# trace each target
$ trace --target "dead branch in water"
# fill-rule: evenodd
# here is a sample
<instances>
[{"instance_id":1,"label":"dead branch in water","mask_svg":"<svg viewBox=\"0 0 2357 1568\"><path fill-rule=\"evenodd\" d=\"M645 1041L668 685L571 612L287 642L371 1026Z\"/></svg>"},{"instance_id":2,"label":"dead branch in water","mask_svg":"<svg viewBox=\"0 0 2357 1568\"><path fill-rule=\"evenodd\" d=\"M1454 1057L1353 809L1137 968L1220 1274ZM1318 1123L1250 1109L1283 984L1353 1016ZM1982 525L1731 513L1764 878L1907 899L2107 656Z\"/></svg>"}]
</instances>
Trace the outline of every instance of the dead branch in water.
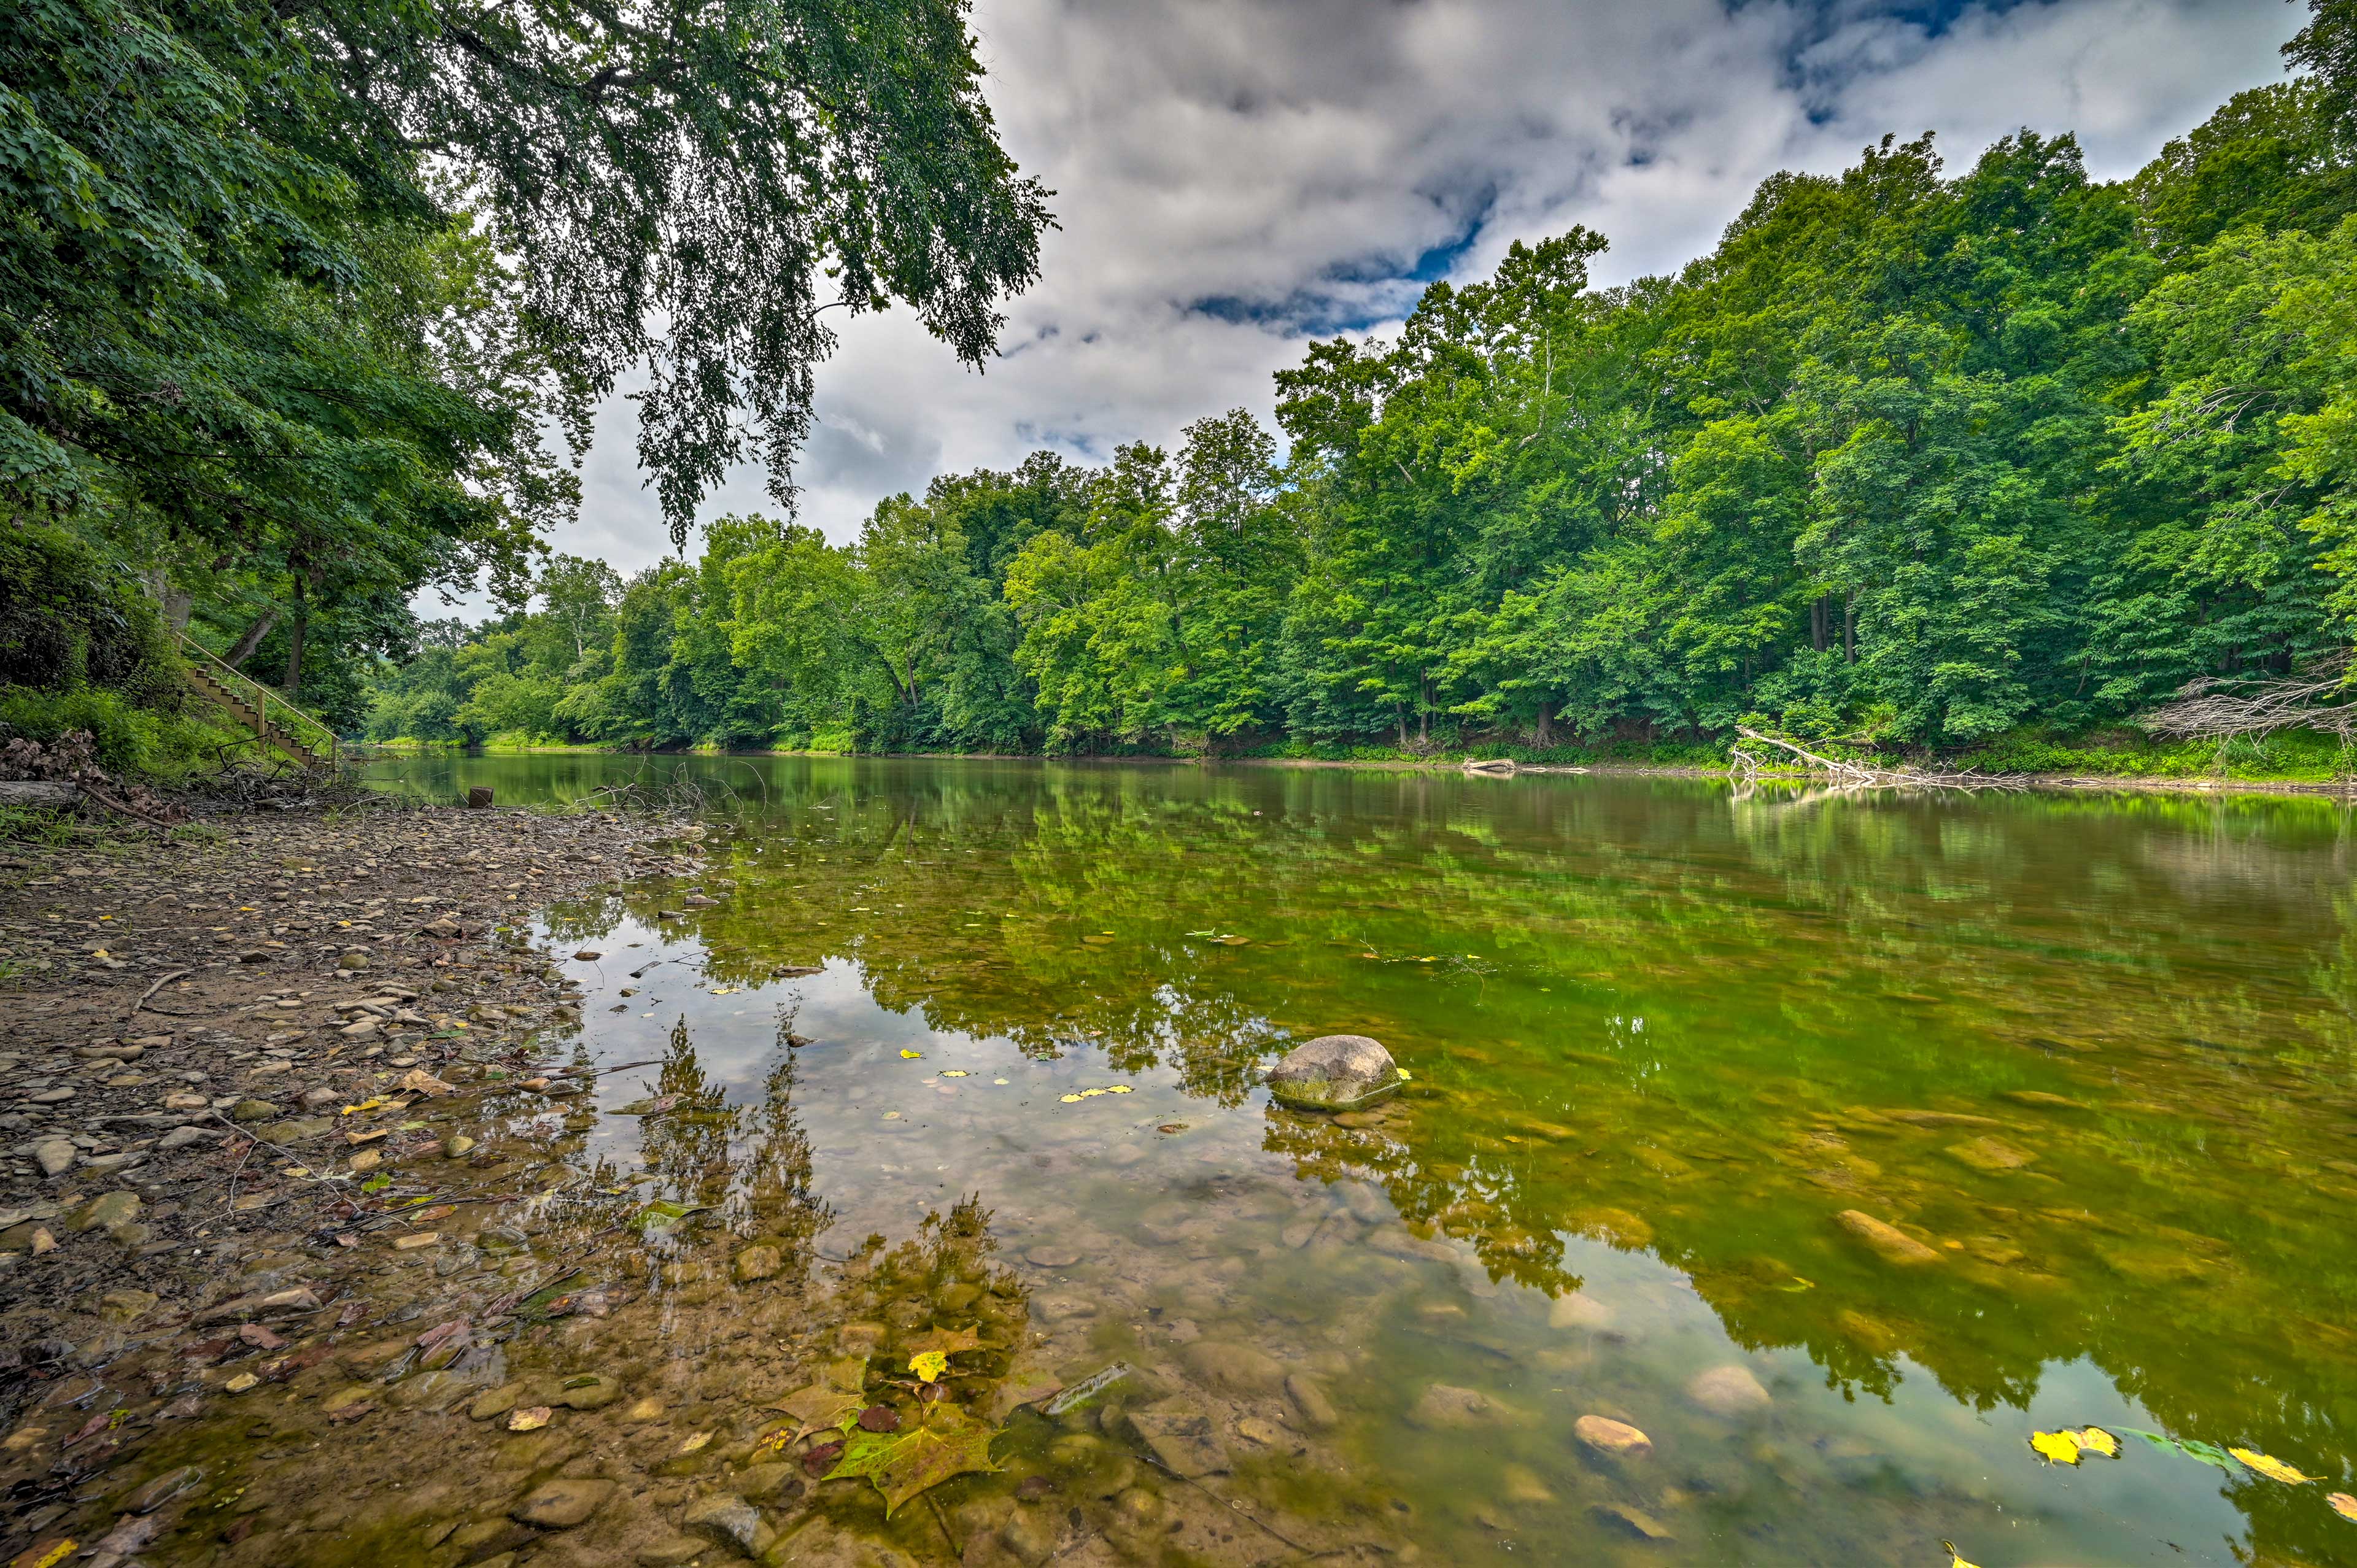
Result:
<instances>
[{"instance_id":1,"label":"dead branch in water","mask_svg":"<svg viewBox=\"0 0 2357 1568\"><path fill-rule=\"evenodd\" d=\"M2190 682L2142 721L2152 733L2177 738L2225 741L2263 736L2285 729L2306 727L2334 735L2347 746L2357 734L2357 700L2326 701L2350 692L2351 655L2344 650L2313 660L2290 675L2278 677L2207 677Z\"/></svg>"},{"instance_id":2,"label":"dead branch in water","mask_svg":"<svg viewBox=\"0 0 2357 1568\"><path fill-rule=\"evenodd\" d=\"M1746 742L1782 749L1811 770L1826 776L1835 789L1846 790L1883 788L1916 788L1946 789L2018 789L2017 781L1975 771L1928 774L1908 769L1880 769L1811 752L1790 740L1737 725L1740 739L1730 754L1727 772L1739 789L1747 793L1760 783L1762 757L1746 748Z\"/></svg>"}]
</instances>

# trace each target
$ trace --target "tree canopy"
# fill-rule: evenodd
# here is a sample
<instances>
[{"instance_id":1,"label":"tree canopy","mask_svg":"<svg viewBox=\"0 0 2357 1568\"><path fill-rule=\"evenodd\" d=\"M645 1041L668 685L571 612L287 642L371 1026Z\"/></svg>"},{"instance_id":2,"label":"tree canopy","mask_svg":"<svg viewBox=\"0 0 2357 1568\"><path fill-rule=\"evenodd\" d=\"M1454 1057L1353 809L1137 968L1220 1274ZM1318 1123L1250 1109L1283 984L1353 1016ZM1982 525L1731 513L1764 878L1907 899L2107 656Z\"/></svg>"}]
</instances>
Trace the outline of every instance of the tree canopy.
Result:
<instances>
[{"instance_id":1,"label":"tree canopy","mask_svg":"<svg viewBox=\"0 0 2357 1568\"><path fill-rule=\"evenodd\" d=\"M792 454L808 428L812 369L834 345L826 315L905 304L970 363L989 354L1002 298L1034 278L1047 194L1018 172L996 141L960 0L726 0L627 7L414 0L27 0L0 43L0 494L15 524L74 528L157 582L234 659L276 666L297 686L307 628L316 653L403 646L406 599L425 585L523 592L547 526L571 513L578 488L559 447L586 444L591 408L633 367L643 374L639 453L679 542L705 491L730 464L759 455L789 503Z\"/></svg>"},{"instance_id":2,"label":"tree canopy","mask_svg":"<svg viewBox=\"0 0 2357 1568\"><path fill-rule=\"evenodd\" d=\"M1960 746L2035 725L2076 729L2132 718L2193 677L2287 671L2348 644L2357 607L2357 149L2346 89L2350 5L2326 3L2288 51L2309 74L2241 93L2127 181L2092 180L2072 138L2018 133L1953 170L1931 139L1884 139L1839 177L1774 176L1711 251L1674 275L1599 289L1588 275L1607 240L1584 229L1509 250L1490 278L1431 286L1394 337L1310 342L1276 381L1278 436L1241 410L1189 424L1176 451L1129 445L1094 469L1039 453L1017 472L956 475L883 502L853 543L756 518L716 523L697 568L669 563L617 589L608 646L537 666L578 718L531 732L638 744L816 745L894 749L1183 750L1717 736L1747 718L1807 736ZM457 660L520 657L543 611L475 633ZM500 729L481 710L431 734L478 738ZM425 735L381 704L376 733Z\"/></svg>"}]
</instances>

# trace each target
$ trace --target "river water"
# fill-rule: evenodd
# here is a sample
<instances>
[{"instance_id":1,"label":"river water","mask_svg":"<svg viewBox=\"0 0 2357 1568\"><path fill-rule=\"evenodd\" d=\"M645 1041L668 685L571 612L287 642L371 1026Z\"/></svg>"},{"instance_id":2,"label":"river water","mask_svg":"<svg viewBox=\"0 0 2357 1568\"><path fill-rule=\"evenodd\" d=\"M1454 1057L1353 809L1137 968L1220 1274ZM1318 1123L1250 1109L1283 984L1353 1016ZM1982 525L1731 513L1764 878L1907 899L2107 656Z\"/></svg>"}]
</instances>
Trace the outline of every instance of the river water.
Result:
<instances>
[{"instance_id":1,"label":"river water","mask_svg":"<svg viewBox=\"0 0 2357 1568\"><path fill-rule=\"evenodd\" d=\"M1125 1367L1097 1406L1009 1420L1008 1469L938 1487L938 1533L835 1482L800 1505L920 1562L1030 1551L1000 1492L1060 1487L1052 1530L1086 1562L1278 1562L1343 1545L1422 1563L2005 1563L2357 1562L2357 1528L2325 1499L2352 1487L2357 1348L2349 1234L2357 1211L2357 919L2348 811L2326 800L2055 795L1734 798L1716 781L1109 764L558 756L400 760L373 769L384 785L435 795L490 784L503 805L557 802L619 780L700 786L709 872L534 914L589 993L576 1054L611 1066L567 1158L637 1197L691 1207L722 1253L760 1240L788 1255L779 1278L713 1291L825 1290L899 1266L917 1283L851 1330L881 1363L965 1309L952 1275L987 1285L977 1371L1004 1393ZM1280 1110L1255 1079L1292 1042L1340 1031L1382 1039L1410 1077L1396 1099L1340 1120ZM2121 1449L2059 1466L2031 1449L2032 1433L2096 1425ZM1583 1437L1583 1416L1638 1428L1648 1445L1617 1454ZM1230 1509L1234 1528L1182 1527L1181 1493ZM2318 1480L2292 1485L2220 1454L2268 1455ZM950 1240L987 1254L987 1272L924 1261ZM1144 1435L1170 1411L1201 1417L1174 1447Z\"/></svg>"}]
</instances>

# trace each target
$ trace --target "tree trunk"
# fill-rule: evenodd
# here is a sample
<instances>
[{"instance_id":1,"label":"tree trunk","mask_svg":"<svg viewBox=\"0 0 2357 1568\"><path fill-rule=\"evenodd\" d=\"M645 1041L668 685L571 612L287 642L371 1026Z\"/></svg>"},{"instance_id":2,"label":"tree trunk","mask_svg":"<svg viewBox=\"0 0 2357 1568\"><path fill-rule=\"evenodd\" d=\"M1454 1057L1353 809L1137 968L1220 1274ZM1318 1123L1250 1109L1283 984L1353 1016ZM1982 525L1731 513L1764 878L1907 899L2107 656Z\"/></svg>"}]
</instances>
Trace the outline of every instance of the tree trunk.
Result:
<instances>
[{"instance_id":1,"label":"tree trunk","mask_svg":"<svg viewBox=\"0 0 2357 1568\"><path fill-rule=\"evenodd\" d=\"M1811 605L1811 628L1813 650L1821 654L1827 650L1829 639L1830 604L1828 595L1821 594Z\"/></svg>"},{"instance_id":2,"label":"tree trunk","mask_svg":"<svg viewBox=\"0 0 2357 1568\"><path fill-rule=\"evenodd\" d=\"M223 662L233 669L241 668L277 622L280 614L275 608L264 612L253 622L232 649L223 656Z\"/></svg>"},{"instance_id":3,"label":"tree trunk","mask_svg":"<svg viewBox=\"0 0 2357 1568\"><path fill-rule=\"evenodd\" d=\"M1842 643L1846 664L1855 664L1855 593L1846 596L1843 613Z\"/></svg>"},{"instance_id":4,"label":"tree trunk","mask_svg":"<svg viewBox=\"0 0 2357 1568\"><path fill-rule=\"evenodd\" d=\"M307 627L307 608L303 575L298 572L295 578L294 601L282 689L289 703L298 700L301 685L301 669Z\"/></svg>"},{"instance_id":5,"label":"tree trunk","mask_svg":"<svg viewBox=\"0 0 2357 1568\"><path fill-rule=\"evenodd\" d=\"M1537 709L1533 732L1534 745L1540 747L1551 746L1555 743L1550 703L1542 701Z\"/></svg>"}]
</instances>

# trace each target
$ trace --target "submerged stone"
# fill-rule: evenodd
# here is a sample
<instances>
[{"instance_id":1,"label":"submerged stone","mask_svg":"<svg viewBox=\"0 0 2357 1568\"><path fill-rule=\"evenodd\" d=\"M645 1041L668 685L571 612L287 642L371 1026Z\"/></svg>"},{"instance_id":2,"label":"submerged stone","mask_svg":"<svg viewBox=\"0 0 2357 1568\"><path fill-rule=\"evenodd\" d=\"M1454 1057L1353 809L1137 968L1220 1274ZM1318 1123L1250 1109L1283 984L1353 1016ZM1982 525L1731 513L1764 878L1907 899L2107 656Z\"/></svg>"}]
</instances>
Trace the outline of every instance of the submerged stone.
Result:
<instances>
[{"instance_id":1,"label":"submerged stone","mask_svg":"<svg viewBox=\"0 0 2357 1568\"><path fill-rule=\"evenodd\" d=\"M1317 1037L1295 1048L1266 1075L1268 1087L1278 1102L1299 1110L1335 1111L1368 1105L1395 1090L1401 1081L1396 1065L1384 1047L1371 1037L1353 1035L1335 1035Z\"/></svg>"},{"instance_id":2,"label":"submerged stone","mask_svg":"<svg viewBox=\"0 0 2357 1568\"><path fill-rule=\"evenodd\" d=\"M1731 1418L1767 1408L1773 1402L1770 1393L1747 1367L1730 1363L1699 1374L1687 1384L1687 1395L1701 1407L1723 1417Z\"/></svg>"},{"instance_id":3,"label":"submerged stone","mask_svg":"<svg viewBox=\"0 0 2357 1568\"><path fill-rule=\"evenodd\" d=\"M1927 1245L1888 1223L1855 1209L1842 1211L1836 1218L1839 1224L1863 1240L1887 1262L1904 1266L1914 1266L1939 1262L1939 1253Z\"/></svg>"},{"instance_id":4,"label":"submerged stone","mask_svg":"<svg viewBox=\"0 0 2357 1568\"><path fill-rule=\"evenodd\" d=\"M530 1493L513 1511L512 1517L520 1522L545 1529L567 1529L582 1524L606 1501L615 1489L615 1483L608 1480L564 1478L546 1482Z\"/></svg>"}]
</instances>

